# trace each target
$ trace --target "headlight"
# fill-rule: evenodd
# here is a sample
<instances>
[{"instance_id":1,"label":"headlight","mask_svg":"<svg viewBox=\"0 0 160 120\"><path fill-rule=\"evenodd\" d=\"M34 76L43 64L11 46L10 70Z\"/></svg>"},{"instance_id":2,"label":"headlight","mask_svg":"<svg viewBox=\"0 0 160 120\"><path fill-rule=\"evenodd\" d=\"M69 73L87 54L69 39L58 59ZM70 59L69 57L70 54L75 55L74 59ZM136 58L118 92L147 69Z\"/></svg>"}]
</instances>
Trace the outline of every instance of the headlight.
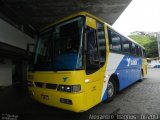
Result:
<instances>
[{"instance_id":1,"label":"headlight","mask_svg":"<svg viewBox=\"0 0 160 120\"><path fill-rule=\"evenodd\" d=\"M58 87L58 91L71 92L71 86L69 85L59 85Z\"/></svg>"},{"instance_id":2,"label":"headlight","mask_svg":"<svg viewBox=\"0 0 160 120\"><path fill-rule=\"evenodd\" d=\"M73 85L72 87L72 91L75 92L79 92L81 90L81 86L79 85Z\"/></svg>"},{"instance_id":3,"label":"headlight","mask_svg":"<svg viewBox=\"0 0 160 120\"><path fill-rule=\"evenodd\" d=\"M59 91L70 92L79 92L81 90L81 86L79 85L59 85L57 90Z\"/></svg>"}]
</instances>

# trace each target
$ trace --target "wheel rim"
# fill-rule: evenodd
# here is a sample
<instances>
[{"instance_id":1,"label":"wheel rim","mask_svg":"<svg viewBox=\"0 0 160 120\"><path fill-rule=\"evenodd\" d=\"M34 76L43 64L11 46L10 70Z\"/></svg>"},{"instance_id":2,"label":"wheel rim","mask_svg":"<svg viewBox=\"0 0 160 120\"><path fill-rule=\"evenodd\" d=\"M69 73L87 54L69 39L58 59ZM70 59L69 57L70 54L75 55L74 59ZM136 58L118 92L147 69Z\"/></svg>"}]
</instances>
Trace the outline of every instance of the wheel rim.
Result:
<instances>
[{"instance_id":1,"label":"wheel rim","mask_svg":"<svg viewBox=\"0 0 160 120\"><path fill-rule=\"evenodd\" d=\"M108 84L107 88L108 92L108 96L109 98L113 96L114 92L114 87L113 83L109 81Z\"/></svg>"}]
</instances>

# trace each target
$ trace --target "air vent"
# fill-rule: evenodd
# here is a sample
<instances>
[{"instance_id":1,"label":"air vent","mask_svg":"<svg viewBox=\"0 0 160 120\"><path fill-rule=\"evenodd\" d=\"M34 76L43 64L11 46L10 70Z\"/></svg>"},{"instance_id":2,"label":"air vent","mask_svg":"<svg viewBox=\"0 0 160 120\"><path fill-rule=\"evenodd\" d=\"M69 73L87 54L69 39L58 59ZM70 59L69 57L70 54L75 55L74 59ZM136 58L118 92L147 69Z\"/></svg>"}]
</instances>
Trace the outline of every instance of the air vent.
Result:
<instances>
[{"instance_id":1,"label":"air vent","mask_svg":"<svg viewBox=\"0 0 160 120\"><path fill-rule=\"evenodd\" d=\"M46 88L51 89L56 89L57 88L57 84L51 84L47 83L46 86Z\"/></svg>"},{"instance_id":2,"label":"air vent","mask_svg":"<svg viewBox=\"0 0 160 120\"><path fill-rule=\"evenodd\" d=\"M57 88L57 84L46 83L36 82L35 83L36 87L44 88L51 89L56 89Z\"/></svg>"},{"instance_id":3,"label":"air vent","mask_svg":"<svg viewBox=\"0 0 160 120\"><path fill-rule=\"evenodd\" d=\"M43 87L43 83L39 82L35 82L36 87L41 87L42 88Z\"/></svg>"}]
</instances>

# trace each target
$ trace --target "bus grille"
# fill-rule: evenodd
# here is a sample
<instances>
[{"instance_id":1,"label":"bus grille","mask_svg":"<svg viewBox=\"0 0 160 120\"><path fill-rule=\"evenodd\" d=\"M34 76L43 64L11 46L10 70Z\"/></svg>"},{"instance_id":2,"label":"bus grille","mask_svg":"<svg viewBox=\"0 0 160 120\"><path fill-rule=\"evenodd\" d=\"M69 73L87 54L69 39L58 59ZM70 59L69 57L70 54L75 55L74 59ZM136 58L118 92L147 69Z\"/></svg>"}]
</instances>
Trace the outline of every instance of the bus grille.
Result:
<instances>
[{"instance_id":1,"label":"bus grille","mask_svg":"<svg viewBox=\"0 0 160 120\"><path fill-rule=\"evenodd\" d=\"M57 88L57 84L51 84L47 83L46 86L46 88L51 89L56 89Z\"/></svg>"},{"instance_id":2,"label":"bus grille","mask_svg":"<svg viewBox=\"0 0 160 120\"><path fill-rule=\"evenodd\" d=\"M43 83L39 82L35 82L36 87L41 87L42 88L43 87Z\"/></svg>"},{"instance_id":3,"label":"bus grille","mask_svg":"<svg viewBox=\"0 0 160 120\"><path fill-rule=\"evenodd\" d=\"M45 88L52 89L56 89L57 88L57 84L46 83L36 82L35 83L36 87Z\"/></svg>"}]
</instances>

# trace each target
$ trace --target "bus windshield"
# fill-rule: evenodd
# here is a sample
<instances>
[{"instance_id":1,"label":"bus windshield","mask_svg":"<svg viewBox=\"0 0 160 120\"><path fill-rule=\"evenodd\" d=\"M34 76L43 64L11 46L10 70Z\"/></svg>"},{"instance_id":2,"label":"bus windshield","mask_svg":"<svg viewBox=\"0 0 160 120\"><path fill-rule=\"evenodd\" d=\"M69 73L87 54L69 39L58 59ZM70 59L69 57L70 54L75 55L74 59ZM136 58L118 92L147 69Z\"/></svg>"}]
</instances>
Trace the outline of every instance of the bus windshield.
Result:
<instances>
[{"instance_id":1,"label":"bus windshield","mask_svg":"<svg viewBox=\"0 0 160 120\"><path fill-rule=\"evenodd\" d=\"M72 19L54 26L46 31L42 33L39 35L35 53L34 62L34 70L46 71L48 70L52 71L63 70L70 70L81 69L83 68L82 55L82 49L83 29L83 17L79 17Z\"/></svg>"}]
</instances>

